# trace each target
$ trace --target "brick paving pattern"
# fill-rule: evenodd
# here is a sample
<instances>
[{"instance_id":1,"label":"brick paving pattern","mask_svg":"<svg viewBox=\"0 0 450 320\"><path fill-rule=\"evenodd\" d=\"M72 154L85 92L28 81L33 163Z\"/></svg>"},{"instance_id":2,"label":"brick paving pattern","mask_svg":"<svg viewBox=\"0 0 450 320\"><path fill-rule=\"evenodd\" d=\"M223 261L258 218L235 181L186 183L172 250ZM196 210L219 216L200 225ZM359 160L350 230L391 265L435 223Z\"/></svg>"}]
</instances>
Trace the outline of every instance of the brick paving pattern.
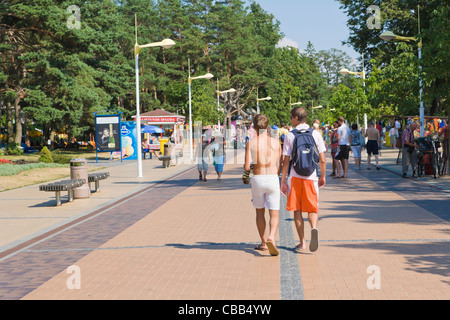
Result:
<instances>
[{"instance_id":1,"label":"brick paving pattern","mask_svg":"<svg viewBox=\"0 0 450 320\"><path fill-rule=\"evenodd\" d=\"M307 251L301 254L294 253L293 247L298 241L291 213L281 210L279 236L276 240L281 252L280 257L271 257L268 253L252 250L259 242L249 187L241 183L242 165L225 165L224 181L215 181L215 174L211 172L206 183L197 181L198 173L193 168L164 183L145 189L103 211L99 208L96 216L42 240L0 260L0 299L84 299L231 300L400 299L447 299L450 295L450 254L449 221L442 206L448 208L450 194L423 185L419 193L413 180L404 180L386 171L357 172L350 171L348 180L327 179L327 186L320 191L319 250L313 254ZM69 289L68 284L72 276L66 269L74 264L80 269L80 289ZM380 288L371 290L366 283L372 274L369 266L378 266L380 273ZM102 197L108 194L107 184L103 190ZM309 240L309 224L306 223L306 235Z\"/></svg>"}]
</instances>

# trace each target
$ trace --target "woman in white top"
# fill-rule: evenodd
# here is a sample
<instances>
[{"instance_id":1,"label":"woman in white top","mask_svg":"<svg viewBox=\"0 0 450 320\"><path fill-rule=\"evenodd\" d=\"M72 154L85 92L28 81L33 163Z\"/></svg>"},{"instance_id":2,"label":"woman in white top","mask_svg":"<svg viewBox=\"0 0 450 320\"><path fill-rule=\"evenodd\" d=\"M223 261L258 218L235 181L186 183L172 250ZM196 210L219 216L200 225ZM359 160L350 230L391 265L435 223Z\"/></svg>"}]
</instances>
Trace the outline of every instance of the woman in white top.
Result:
<instances>
[{"instance_id":1,"label":"woman in white top","mask_svg":"<svg viewBox=\"0 0 450 320\"><path fill-rule=\"evenodd\" d=\"M394 126L390 129L389 133L391 148L392 149L394 149L396 146L398 134L398 131L396 127Z\"/></svg>"}]
</instances>

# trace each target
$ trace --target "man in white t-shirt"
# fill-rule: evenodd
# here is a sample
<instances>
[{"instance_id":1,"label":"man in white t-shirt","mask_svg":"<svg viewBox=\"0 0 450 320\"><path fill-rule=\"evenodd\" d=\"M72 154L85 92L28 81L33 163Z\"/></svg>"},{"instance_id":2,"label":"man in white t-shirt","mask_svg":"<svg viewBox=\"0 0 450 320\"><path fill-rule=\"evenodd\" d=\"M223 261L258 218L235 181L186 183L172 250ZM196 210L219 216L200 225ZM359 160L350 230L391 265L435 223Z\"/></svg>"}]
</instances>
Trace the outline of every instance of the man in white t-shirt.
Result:
<instances>
[{"instance_id":1,"label":"man in white t-shirt","mask_svg":"<svg viewBox=\"0 0 450 320\"><path fill-rule=\"evenodd\" d=\"M348 161L351 142L351 132L350 128L346 124L344 119L342 116L337 119L339 126L337 132L337 136L339 147L338 152L335 157L335 160L341 161L342 166L343 170L343 175L339 177L338 175L336 178L347 178L348 168Z\"/></svg>"},{"instance_id":2,"label":"man in white t-shirt","mask_svg":"<svg viewBox=\"0 0 450 320\"><path fill-rule=\"evenodd\" d=\"M283 149L283 157L284 155L281 183L281 192L288 198L286 210L294 212L294 217L295 223L299 237L301 243L294 249L298 252L305 251L304 219L303 221L302 212L307 212L309 222L311 226L311 239L309 248L312 253L318 249L318 233L317 228L319 207L318 209L318 201L319 187L325 186L326 182L326 163L325 154L326 148L322 136L317 130L313 130L312 135L316 144L319 154L320 177L318 177L316 169L309 177L299 175L291 165L290 161L293 153L293 148L295 137L294 133L289 132L285 139ZM291 111L291 121L294 128L301 131L310 129L307 123L307 113L304 108L298 107ZM289 179L287 176L290 168L290 174Z\"/></svg>"}]
</instances>

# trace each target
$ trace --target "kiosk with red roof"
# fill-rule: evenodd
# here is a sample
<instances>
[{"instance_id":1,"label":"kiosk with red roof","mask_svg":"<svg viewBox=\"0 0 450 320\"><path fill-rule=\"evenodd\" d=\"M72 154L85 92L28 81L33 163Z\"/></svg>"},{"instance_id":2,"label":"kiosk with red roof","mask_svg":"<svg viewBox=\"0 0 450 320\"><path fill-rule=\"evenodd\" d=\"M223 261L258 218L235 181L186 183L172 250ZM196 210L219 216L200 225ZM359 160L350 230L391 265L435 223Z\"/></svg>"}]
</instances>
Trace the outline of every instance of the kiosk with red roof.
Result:
<instances>
[{"instance_id":1,"label":"kiosk with red roof","mask_svg":"<svg viewBox=\"0 0 450 320\"><path fill-rule=\"evenodd\" d=\"M141 121L141 126L143 127L147 125L157 126L164 130L165 134L161 133L161 137L159 140L159 144L150 145L150 134L146 134L148 145L150 150L160 150L164 155L164 143L168 142L172 138L172 139L176 146L175 149L180 151L183 147L183 130L185 121L185 117L177 114L171 113L164 110L158 109L150 112L144 113L140 115ZM135 119L136 115L131 118Z\"/></svg>"}]
</instances>

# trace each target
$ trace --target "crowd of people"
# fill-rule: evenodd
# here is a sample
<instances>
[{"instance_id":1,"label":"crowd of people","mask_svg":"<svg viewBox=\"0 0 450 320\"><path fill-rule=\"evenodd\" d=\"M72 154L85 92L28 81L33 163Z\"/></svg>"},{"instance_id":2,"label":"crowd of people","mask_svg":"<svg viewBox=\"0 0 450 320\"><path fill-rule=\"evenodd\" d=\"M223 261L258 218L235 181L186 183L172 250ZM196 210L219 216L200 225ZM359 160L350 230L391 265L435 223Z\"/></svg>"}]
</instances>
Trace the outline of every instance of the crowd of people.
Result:
<instances>
[{"instance_id":1,"label":"crowd of people","mask_svg":"<svg viewBox=\"0 0 450 320\"><path fill-rule=\"evenodd\" d=\"M409 165L415 162L413 149L417 148L416 139L417 124L410 120L403 129L398 120L382 129L379 123L369 122L367 130L361 130L356 123L349 125L342 115L330 126L322 126L317 118L310 127L307 123L307 112L304 108L298 107L291 110L291 125L270 126L267 116L260 114L255 117L250 128L244 132L246 137L244 173L242 179L244 184L251 184L252 203L256 212L256 225L261 241L254 250L267 251L274 256L280 255L275 243L275 238L279 223L280 198L283 194L287 199L286 210L294 213L294 220L300 242L294 249L297 253L306 251L305 224L302 214L307 213L311 231L309 251L314 252L318 249L319 243L318 239L319 189L326 185L326 166L325 153L330 151L332 160L332 172L328 175L336 179L347 179L349 170L349 154L353 154L356 170L362 170L361 162L362 151L365 147L367 154L367 170L380 170L379 159L384 133L390 138L391 148L400 148L403 154L403 171L405 176ZM218 181L222 180L227 141L221 134L216 135L206 132L197 146L196 153L200 181L206 182L211 154ZM444 122L437 133L445 135L448 143L448 125ZM269 212L269 234L266 236L266 225L265 212L267 208ZM376 162L372 167L372 156Z\"/></svg>"},{"instance_id":2,"label":"crowd of people","mask_svg":"<svg viewBox=\"0 0 450 320\"><path fill-rule=\"evenodd\" d=\"M352 124L350 128L343 117L339 117L333 124L332 128L327 127L321 128L319 119L314 120L311 128L307 123L307 111L300 107L291 110L291 121L292 127L282 124L277 130L277 135L271 134L270 129L266 115L256 115L253 124L257 134L256 139L251 139L246 146L246 151L243 180L246 184L250 183L250 174L252 170L251 186L252 202L256 212L256 224L262 242L254 250L267 251L274 256L278 256L279 252L275 244L275 236L278 229L280 204L280 193L287 197L286 211L294 212L294 220L300 242L294 249L297 253L306 251L305 224L302 214L307 213L311 231L309 248L310 252L315 252L319 246L318 236L319 194L319 189L326 185L326 166L325 153L330 145L332 160L332 171L330 176L337 179L344 179L348 177L349 159L350 151L353 155L356 170L361 170L361 156L363 147L367 149L367 170L372 170L371 161L374 156L376 170L380 170L379 161L379 156L382 144L382 132L381 127L373 122L369 123L367 130L363 131L359 129L357 124ZM415 149L414 131L418 128L414 122L409 122L402 132L400 122L396 121L388 130L393 148L398 147L409 150L411 144ZM312 171L305 171L304 165L309 163L305 154L311 154L314 164ZM269 234L266 236L266 225L265 212L267 208L269 212ZM444 123L441 132L446 136L448 146L448 126ZM304 145L313 140L307 148L301 149L300 145ZM404 167L409 158L404 154ZM314 146L314 151L309 153L310 146ZM298 162L304 163L299 167Z\"/></svg>"}]
</instances>

